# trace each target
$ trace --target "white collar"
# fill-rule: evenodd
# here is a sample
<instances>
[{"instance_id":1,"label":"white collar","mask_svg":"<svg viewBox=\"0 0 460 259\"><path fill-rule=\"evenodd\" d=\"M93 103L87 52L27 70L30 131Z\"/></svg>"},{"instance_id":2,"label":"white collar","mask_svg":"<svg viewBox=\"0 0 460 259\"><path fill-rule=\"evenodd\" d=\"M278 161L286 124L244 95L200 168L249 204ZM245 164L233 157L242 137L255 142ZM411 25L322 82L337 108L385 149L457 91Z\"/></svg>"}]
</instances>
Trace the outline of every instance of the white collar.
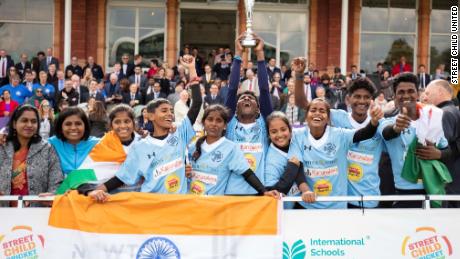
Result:
<instances>
[{"instance_id":1,"label":"white collar","mask_svg":"<svg viewBox=\"0 0 460 259\"><path fill-rule=\"evenodd\" d=\"M201 147L203 151L208 152L212 151L213 150L219 146L219 145L225 141L225 137L221 137L220 139L215 142L211 144L208 144L205 139Z\"/></svg>"},{"instance_id":2,"label":"white collar","mask_svg":"<svg viewBox=\"0 0 460 259\"><path fill-rule=\"evenodd\" d=\"M239 123L239 126L240 124L243 128L248 129L249 129L256 125L256 122L252 122L254 123L246 123L248 124L243 123Z\"/></svg>"},{"instance_id":3,"label":"white collar","mask_svg":"<svg viewBox=\"0 0 460 259\"><path fill-rule=\"evenodd\" d=\"M349 115L349 121L353 128L358 130L363 128L366 127L369 122L370 122L371 118L368 114L367 118L361 123L357 122L352 116L350 112Z\"/></svg>"},{"instance_id":4,"label":"white collar","mask_svg":"<svg viewBox=\"0 0 460 259\"><path fill-rule=\"evenodd\" d=\"M325 144L327 140L328 140L330 127L328 126L327 126L325 131L322 137L319 139L318 140L316 139L311 135L310 130L308 130L308 139L312 146L316 147L316 148L320 147Z\"/></svg>"},{"instance_id":5,"label":"white collar","mask_svg":"<svg viewBox=\"0 0 460 259\"><path fill-rule=\"evenodd\" d=\"M289 157L288 156L288 154L282 150L278 148L272 143L270 145L271 147L285 158Z\"/></svg>"},{"instance_id":6,"label":"white collar","mask_svg":"<svg viewBox=\"0 0 460 259\"><path fill-rule=\"evenodd\" d=\"M164 146L168 139L170 138L171 134L168 134L168 136L162 140L158 139L155 138L149 135L147 138L151 143L157 146Z\"/></svg>"}]
</instances>

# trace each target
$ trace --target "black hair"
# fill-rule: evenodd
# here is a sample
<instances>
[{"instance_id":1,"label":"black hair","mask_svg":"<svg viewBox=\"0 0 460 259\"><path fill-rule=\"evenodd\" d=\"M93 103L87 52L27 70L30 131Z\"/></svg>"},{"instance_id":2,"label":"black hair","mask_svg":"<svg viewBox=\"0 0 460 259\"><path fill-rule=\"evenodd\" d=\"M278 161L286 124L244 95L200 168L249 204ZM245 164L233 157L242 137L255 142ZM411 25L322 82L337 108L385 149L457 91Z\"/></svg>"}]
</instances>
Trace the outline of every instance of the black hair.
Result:
<instances>
[{"instance_id":1,"label":"black hair","mask_svg":"<svg viewBox=\"0 0 460 259\"><path fill-rule=\"evenodd\" d=\"M360 89L363 89L369 92L372 98L373 97L374 97L377 91L373 83L367 78L358 78L352 82L348 88L348 95L350 96L356 91Z\"/></svg>"},{"instance_id":2,"label":"black hair","mask_svg":"<svg viewBox=\"0 0 460 259\"><path fill-rule=\"evenodd\" d=\"M326 106L326 110L328 117L328 118L330 122L330 117L331 107L327 100L320 98L316 98L309 102L306 108L307 115L310 109L312 104L317 102L321 102L325 104Z\"/></svg>"},{"instance_id":3,"label":"black hair","mask_svg":"<svg viewBox=\"0 0 460 259\"><path fill-rule=\"evenodd\" d=\"M17 132L15 128L14 130L14 122L15 124L25 111L33 111L35 114L37 121L37 129L35 133L30 140L28 144L28 148L29 147L34 143L38 143L41 141L41 137L38 133L40 128L40 119L38 109L28 104L25 104L15 109L8 124L8 133L6 139L7 141L11 141L13 143L14 151L18 151L21 147L21 145L17 137Z\"/></svg>"},{"instance_id":4,"label":"black hair","mask_svg":"<svg viewBox=\"0 0 460 259\"><path fill-rule=\"evenodd\" d=\"M109 121L111 126L112 124L112 123L118 113L125 112L126 112L128 116L132 121L134 126L135 124L135 115L133 110L129 105L125 104L119 104L113 108L110 112L109 115ZM141 109L144 110L145 108L145 107Z\"/></svg>"},{"instance_id":5,"label":"black hair","mask_svg":"<svg viewBox=\"0 0 460 259\"><path fill-rule=\"evenodd\" d=\"M37 56L44 55L42 56L46 56L44 52L45 51L39 51L38 53L37 51Z\"/></svg>"},{"instance_id":6,"label":"black hair","mask_svg":"<svg viewBox=\"0 0 460 259\"><path fill-rule=\"evenodd\" d=\"M267 116L266 120L267 130L269 133L269 126L272 120L273 121L275 119L281 119L287 125L288 125L289 130L292 134L292 126L291 126L287 117L286 114L280 111L274 111L268 116ZM289 95L290 96L293 94Z\"/></svg>"},{"instance_id":7,"label":"black hair","mask_svg":"<svg viewBox=\"0 0 460 259\"><path fill-rule=\"evenodd\" d=\"M402 73L397 76L396 77L393 82L393 88L395 95L397 91L397 87L398 87L400 83L413 83L416 90L418 93L418 89L417 85L418 81L417 76L416 77L413 73L407 72L403 72L405 73Z\"/></svg>"},{"instance_id":8,"label":"black hair","mask_svg":"<svg viewBox=\"0 0 460 259\"><path fill-rule=\"evenodd\" d=\"M224 121L226 125L230 118L230 113L228 109L224 106L219 104L215 104L210 106L205 109L202 119L202 123L204 126L204 122L211 112L219 112L220 115ZM206 138L206 134L197 140L195 146L195 150L191 158L195 161L197 161L201 155L201 147ZM221 135L225 136L225 129Z\"/></svg>"},{"instance_id":9,"label":"black hair","mask_svg":"<svg viewBox=\"0 0 460 259\"><path fill-rule=\"evenodd\" d=\"M422 67L426 68L424 64L421 64L417 67L421 68Z\"/></svg>"},{"instance_id":10,"label":"black hair","mask_svg":"<svg viewBox=\"0 0 460 259\"><path fill-rule=\"evenodd\" d=\"M244 95L249 95L255 98L258 108L260 106L259 101L257 97L253 91L245 90L247 91L244 91L238 94L237 96L237 100L238 100Z\"/></svg>"},{"instance_id":11,"label":"black hair","mask_svg":"<svg viewBox=\"0 0 460 259\"><path fill-rule=\"evenodd\" d=\"M55 127L56 137L61 140L66 141L67 141L63 133L62 126L64 121L69 117L75 115L77 116L83 121L85 129L84 130L84 134L82 140L86 140L89 138L90 134L90 125L89 120L85 112L80 108L75 106L72 106L67 108L60 112L54 126Z\"/></svg>"},{"instance_id":12,"label":"black hair","mask_svg":"<svg viewBox=\"0 0 460 259\"><path fill-rule=\"evenodd\" d=\"M163 104L167 104L171 105L171 102L168 100L164 98L158 98L148 102L148 104L146 106L148 114L149 113L154 113L157 108L161 105Z\"/></svg>"},{"instance_id":13,"label":"black hair","mask_svg":"<svg viewBox=\"0 0 460 259\"><path fill-rule=\"evenodd\" d=\"M151 59L150 62L154 64L158 67L159 65L159 63L157 59Z\"/></svg>"},{"instance_id":14,"label":"black hair","mask_svg":"<svg viewBox=\"0 0 460 259\"><path fill-rule=\"evenodd\" d=\"M139 64L138 64L133 67L135 68L141 68L142 70L142 66Z\"/></svg>"}]
</instances>

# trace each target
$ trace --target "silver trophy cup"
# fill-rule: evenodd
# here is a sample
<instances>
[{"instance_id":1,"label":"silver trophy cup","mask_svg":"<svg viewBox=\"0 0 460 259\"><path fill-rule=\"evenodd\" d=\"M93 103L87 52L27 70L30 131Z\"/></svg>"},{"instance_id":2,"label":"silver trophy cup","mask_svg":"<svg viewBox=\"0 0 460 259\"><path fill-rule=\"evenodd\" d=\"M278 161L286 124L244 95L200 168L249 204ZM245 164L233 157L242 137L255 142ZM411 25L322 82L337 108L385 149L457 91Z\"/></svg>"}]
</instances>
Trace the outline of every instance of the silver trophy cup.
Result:
<instances>
[{"instance_id":1,"label":"silver trophy cup","mask_svg":"<svg viewBox=\"0 0 460 259\"><path fill-rule=\"evenodd\" d=\"M246 29L245 36L241 42L242 46L248 48L250 48L256 46L256 41L253 36L252 24L253 22L253 14L254 0L244 0L246 17Z\"/></svg>"}]
</instances>

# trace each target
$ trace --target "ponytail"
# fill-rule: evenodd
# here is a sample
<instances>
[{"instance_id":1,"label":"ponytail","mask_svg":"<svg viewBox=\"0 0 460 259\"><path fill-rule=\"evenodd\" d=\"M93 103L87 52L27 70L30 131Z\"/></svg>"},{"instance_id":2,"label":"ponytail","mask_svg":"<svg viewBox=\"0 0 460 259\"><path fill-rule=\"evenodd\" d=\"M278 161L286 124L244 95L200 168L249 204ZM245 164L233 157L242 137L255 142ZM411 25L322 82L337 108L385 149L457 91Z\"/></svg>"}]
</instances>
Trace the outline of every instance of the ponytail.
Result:
<instances>
[{"instance_id":1,"label":"ponytail","mask_svg":"<svg viewBox=\"0 0 460 259\"><path fill-rule=\"evenodd\" d=\"M197 161L201 155L201 147L206 138L206 135L200 137L197 141L195 145L195 151L192 156L193 161Z\"/></svg>"}]
</instances>

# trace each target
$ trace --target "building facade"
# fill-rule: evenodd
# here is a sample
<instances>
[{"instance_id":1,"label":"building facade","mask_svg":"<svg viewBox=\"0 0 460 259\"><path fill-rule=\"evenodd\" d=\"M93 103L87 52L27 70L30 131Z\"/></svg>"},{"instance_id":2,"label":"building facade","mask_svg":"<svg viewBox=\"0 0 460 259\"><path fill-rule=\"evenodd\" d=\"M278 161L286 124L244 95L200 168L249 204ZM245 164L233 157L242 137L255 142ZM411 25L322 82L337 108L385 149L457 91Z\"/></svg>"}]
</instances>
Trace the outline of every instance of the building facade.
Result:
<instances>
[{"instance_id":1,"label":"building facade","mask_svg":"<svg viewBox=\"0 0 460 259\"><path fill-rule=\"evenodd\" d=\"M77 56L82 63L90 55L107 70L125 53L143 55L145 61L155 58L173 65L177 63L179 52L185 44L198 48L202 57L207 57L211 50L221 47L233 49L235 37L246 28L245 4L243 0L102 0L0 0L0 49L6 49L16 62L23 51L30 56L51 46L61 63L69 62L71 56ZM415 71L418 65L423 64L432 72L440 64L444 63L449 71L450 49L450 6L460 4L457 0L256 0L254 8L254 30L266 41L266 57L276 57L278 64L287 64L293 57L306 56L320 71L332 71L334 67L342 65L349 69L353 63L367 72L373 72L378 61L390 67L404 55ZM341 33L345 27L347 33Z\"/></svg>"}]
</instances>

